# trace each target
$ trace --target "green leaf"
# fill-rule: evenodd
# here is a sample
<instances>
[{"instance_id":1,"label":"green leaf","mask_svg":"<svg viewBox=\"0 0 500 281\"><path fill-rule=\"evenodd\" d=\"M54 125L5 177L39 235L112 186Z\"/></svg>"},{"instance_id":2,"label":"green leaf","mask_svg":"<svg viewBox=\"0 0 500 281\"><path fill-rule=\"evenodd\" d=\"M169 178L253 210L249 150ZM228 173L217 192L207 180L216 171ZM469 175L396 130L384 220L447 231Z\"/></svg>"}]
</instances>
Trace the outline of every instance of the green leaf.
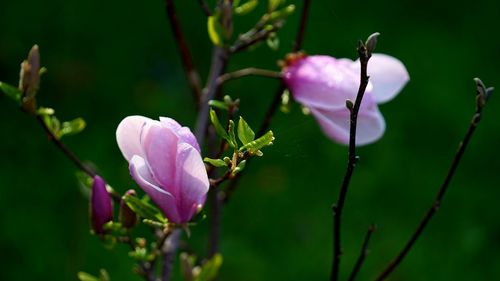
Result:
<instances>
[{"instance_id":1,"label":"green leaf","mask_svg":"<svg viewBox=\"0 0 500 281\"><path fill-rule=\"evenodd\" d=\"M229 109L229 107L227 103L222 101L216 100L210 100L209 103L210 106L213 107L223 110L228 111Z\"/></svg>"},{"instance_id":2,"label":"green leaf","mask_svg":"<svg viewBox=\"0 0 500 281\"><path fill-rule=\"evenodd\" d=\"M99 278L88 273L81 271L77 273L77 276L80 281L100 281Z\"/></svg>"},{"instance_id":3,"label":"green leaf","mask_svg":"<svg viewBox=\"0 0 500 281\"><path fill-rule=\"evenodd\" d=\"M241 151L245 149L252 153L256 153L262 148L266 146L272 145L275 138L274 139L273 133L272 131L268 131L268 132L259 138L247 144L240 148L240 152Z\"/></svg>"},{"instance_id":4,"label":"green leaf","mask_svg":"<svg viewBox=\"0 0 500 281\"><path fill-rule=\"evenodd\" d=\"M211 121L214 126L216 130L217 134L228 141L229 141L229 137L227 133L220 123L216 113L215 110L211 109L210 110L210 117Z\"/></svg>"},{"instance_id":5,"label":"green leaf","mask_svg":"<svg viewBox=\"0 0 500 281\"><path fill-rule=\"evenodd\" d=\"M55 114L55 110L51 108L39 107L36 112L37 115L53 115Z\"/></svg>"},{"instance_id":6,"label":"green leaf","mask_svg":"<svg viewBox=\"0 0 500 281\"><path fill-rule=\"evenodd\" d=\"M207 24L207 26L209 37L213 44L217 46L223 46L224 43L225 33L224 29L219 20L220 16L220 13L214 13L213 15L208 17Z\"/></svg>"},{"instance_id":7,"label":"green leaf","mask_svg":"<svg viewBox=\"0 0 500 281\"><path fill-rule=\"evenodd\" d=\"M284 8L277 11L272 12L269 17L270 22L271 21L275 21L287 18L290 15L295 11L295 5L291 4L292 5L289 5Z\"/></svg>"},{"instance_id":8,"label":"green leaf","mask_svg":"<svg viewBox=\"0 0 500 281\"><path fill-rule=\"evenodd\" d=\"M216 254L209 260L203 264L199 273L195 278L194 280L197 281L210 281L214 279L216 277L220 267L222 264L223 260L221 255L220 254Z\"/></svg>"},{"instance_id":9,"label":"green leaf","mask_svg":"<svg viewBox=\"0 0 500 281\"><path fill-rule=\"evenodd\" d=\"M108 272L104 269L100 269L99 274L100 272L99 277L100 281L109 281L110 279Z\"/></svg>"},{"instance_id":10,"label":"green leaf","mask_svg":"<svg viewBox=\"0 0 500 281\"><path fill-rule=\"evenodd\" d=\"M229 138L228 141L231 146L232 147L236 149L238 148L238 145L236 141L235 130L235 125L233 120L229 120L229 124L228 129Z\"/></svg>"},{"instance_id":11,"label":"green leaf","mask_svg":"<svg viewBox=\"0 0 500 281\"><path fill-rule=\"evenodd\" d=\"M266 43L267 45L271 50L276 51L279 49L280 42L279 38L276 35L276 33L272 33L266 40Z\"/></svg>"},{"instance_id":12,"label":"green leaf","mask_svg":"<svg viewBox=\"0 0 500 281\"><path fill-rule=\"evenodd\" d=\"M73 135L83 131L86 126L84 119L80 118L76 118L76 119L62 123L61 129L58 132L57 136L60 138L66 135Z\"/></svg>"},{"instance_id":13,"label":"green leaf","mask_svg":"<svg viewBox=\"0 0 500 281\"><path fill-rule=\"evenodd\" d=\"M255 139L255 134L246 121L240 116L240 118L238 124L237 133L238 131L238 137L244 146L245 145Z\"/></svg>"},{"instance_id":14,"label":"green leaf","mask_svg":"<svg viewBox=\"0 0 500 281\"><path fill-rule=\"evenodd\" d=\"M268 12L272 12L276 10L280 4L281 4L282 0L268 0Z\"/></svg>"},{"instance_id":15,"label":"green leaf","mask_svg":"<svg viewBox=\"0 0 500 281\"><path fill-rule=\"evenodd\" d=\"M234 9L234 13L237 15L245 15L249 13L254 10L257 6L258 4L258 0L250 0L243 4L239 6L238 6Z\"/></svg>"},{"instance_id":16,"label":"green leaf","mask_svg":"<svg viewBox=\"0 0 500 281\"><path fill-rule=\"evenodd\" d=\"M204 158L204 162L206 162L210 164L215 167L222 167L227 166L227 165L224 160L220 159L214 159L206 157Z\"/></svg>"},{"instance_id":17,"label":"green leaf","mask_svg":"<svg viewBox=\"0 0 500 281\"><path fill-rule=\"evenodd\" d=\"M0 88L4 93L6 96L10 98L19 103L20 103L22 94L20 90L18 88L8 84L4 83L5 82L0 82Z\"/></svg>"},{"instance_id":18,"label":"green leaf","mask_svg":"<svg viewBox=\"0 0 500 281\"><path fill-rule=\"evenodd\" d=\"M161 213L159 209L152 205L142 200L135 196L128 195L124 195L122 198L129 207L138 215L143 218L162 223L166 223L167 222Z\"/></svg>"},{"instance_id":19,"label":"green leaf","mask_svg":"<svg viewBox=\"0 0 500 281\"><path fill-rule=\"evenodd\" d=\"M241 172L245 168L246 164L246 160L242 160L244 161L241 161L233 171L232 174L235 175Z\"/></svg>"}]
</instances>

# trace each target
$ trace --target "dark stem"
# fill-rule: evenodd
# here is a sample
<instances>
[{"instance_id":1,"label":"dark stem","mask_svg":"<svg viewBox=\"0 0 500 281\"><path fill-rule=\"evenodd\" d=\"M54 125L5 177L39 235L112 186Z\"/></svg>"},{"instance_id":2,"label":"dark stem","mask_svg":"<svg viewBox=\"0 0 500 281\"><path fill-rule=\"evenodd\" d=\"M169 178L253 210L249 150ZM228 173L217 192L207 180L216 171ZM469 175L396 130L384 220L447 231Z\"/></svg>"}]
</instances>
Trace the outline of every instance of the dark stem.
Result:
<instances>
[{"instance_id":1,"label":"dark stem","mask_svg":"<svg viewBox=\"0 0 500 281\"><path fill-rule=\"evenodd\" d=\"M180 229L175 229L169 234L165 234L165 239L163 239L165 245L161 246L166 247L163 258L163 262L162 281L170 281L172 276L173 267L175 260L178 246L182 230Z\"/></svg>"},{"instance_id":2,"label":"dark stem","mask_svg":"<svg viewBox=\"0 0 500 281\"><path fill-rule=\"evenodd\" d=\"M258 131L257 136L262 136L269 128L273 117L280 105L283 92L286 88L285 85L282 81L276 91L269 107ZM311 0L303 0L303 5L300 22L292 49L292 52L297 52L302 48L303 40L306 28L310 4ZM238 174L230 181L228 186L223 194L223 202L227 203L236 189L241 174L242 173ZM250 159L248 159L246 165L249 166Z\"/></svg>"},{"instance_id":3,"label":"dark stem","mask_svg":"<svg viewBox=\"0 0 500 281\"><path fill-rule=\"evenodd\" d=\"M369 252L368 247L371 237L376 228L374 224L373 224L371 225L370 225L366 234L364 240L360 253L360 254L348 280L349 281L354 281L365 259Z\"/></svg>"},{"instance_id":4,"label":"dark stem","mask_svg":"<svg viewBox=\"0 0 500 281\"><path fill-rule=\"evenodd\" d=\"M274 23L273 24L271 28L267 29L263 29L256 32L255 35L247 39L243 40L238 40L234 45L229 48L229 52L232 54L243 51L244 50L260 41L267 39L270 34L277 31L278 30L284 25L284 22L285 21L281 20Z\"/></svg>"},{"instance_id":5,"label":"dark stem","mask_svg":"<svg viewBox=\"0 0 500 281\"><path fill-rule=\"evenodd\" d=\"M210 211L211 217L209 235L209 245L207 254L208 258L212 258L216 254L219 252L220 229L221 227L221 212L222 206L220 198L220 191L216 188L211 188L208 195L208 199L210 203Z\"/></svg>"},{"instance_id":6,"label":"dark stem","mask_svg":"<svg viewBox=\"0 0 500 281\"><path fill-rule=\"evenodd\" d=\"M194 100L197 108L198 108L200 102L201 94L201 86L200 77L194 65L190 51L187 45L186 40L183 33L181 29L180 23L177 17L176 10L174 4L174 0L166 0L165 2L166 10L172 31L174 35L181 56L182 62Z\"/></svg>"},{"instance_id":7,"label":"dark stem","mask_svg":"<svg viewBox=\"0 0 500 281\"><path fill-rule=\"evenodd\" d=\"M91 168L86 165L68 148L58 139L56 137L45 123L42 117L38 115L37 114L36 118L39 122L44 130L47 134L49 139L53 143L63 152L66 157L70 160L82 171L92 178L96 176L96 174Z\"/></svg>"},{"instance_id":8,"label":"dark stem","mask_svg":"<svg viewBox=\"0 0 500 281\"><path fill-rule=\"evenodd\" d=\"M467 146L481 118L482 106L478 106L474 114L470 125L463 139L459 145L448 172L434 200L418 226L406 244L396 257L391 261L383 271L375 280L379 281L387 278L392 271L398 266L411 249L414 244L421 235L426 226L434 215L439 209L446 191L453 177Z\"/></svg>"},{"instance_id":9,"label":"dark stem","mask_svg":"<svg viewBox=\"0 0 500 281\"><path fill-rule=\"evenodd\" d=\"M358 48L358 53L361 65L360 80L360 84L354 105L350 110L350 131L348 157L348 162L346 172L341 186L336 204L332 205L333 217L333 258L331 272L331 281L338 281L340 260L342 254L341 243L341 222L342 214L347 193L351 178L358 159L356 155L356 133L358 112L369 80L367 73L367 66L370 55L364 45L360 44Z\"/></svg>"},{"instance_id":10,"label":"dark stem","mask_svg":"<svg viewBox=\"0 0 500 281\"><path fill-rule=\"evenodd\" d=\"M207 17L211 16L212 14L212 12L209 7L205 0L198 0L199 3L201 8L202 8L202 10Z\"/></svg>"}]
</instances>

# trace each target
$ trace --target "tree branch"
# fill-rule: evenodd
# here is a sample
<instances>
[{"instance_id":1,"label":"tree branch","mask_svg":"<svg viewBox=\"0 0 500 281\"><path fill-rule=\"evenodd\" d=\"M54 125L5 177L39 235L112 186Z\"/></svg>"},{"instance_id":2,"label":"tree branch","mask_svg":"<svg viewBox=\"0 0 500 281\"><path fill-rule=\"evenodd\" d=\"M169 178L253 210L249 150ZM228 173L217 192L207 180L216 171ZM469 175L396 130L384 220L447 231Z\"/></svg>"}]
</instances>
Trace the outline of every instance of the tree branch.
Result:
<instances>
[{"instance_id":1,"label":"tree branch","mask_svg":"<svg viewBox=\"0 0 500 281\"><path fill-rule=\"evenodd\" d=\"M364 240L358 259L353 269L349 278L348 277L348 281L354 281L356 277L356 276L360 269L365 259L369 252L368 247L371 237L373 233L376 229L376 227L374 224L370 225L366 234Z\"/></svg>"},{"instance_id":2,"label":"tree branch","mask_svg":"<svg viewBox=\"0 0 500 281\"><path fill-rule=\"evenodd\" d=\"M341 243L341 221L343 209L348 189L358 158L356 154L356 139L357 119L359 110L369 79L367 72L367 67L368 61L371 55L364 44L360 43L358 50L361 65L360 84L354 105L351 107L348 106L350 113L350 131L348 157L348 162L346 172L339 192L339 196L336 203L332 206L333 216L333 258L331 276L331 281L335 281L338 280L340 260L342 254Z\"/></svg>"},{"instance_id":3,"label":"tree branch","mask_svg":"<svg viewBox=\"0 0 500 281\"><path fill-rule=\"evenodd\" d=\"M190 51L187 45L186 40L183 33L181 29L180 23L177 17L176 10L174 4L174 0L166 0L165 3L166 10L172 31L180 53L184 70L185 70L186 75L197 109L199 106L201 95L201 86L200 77L194 65Z\"/></svg>"},{"instance_id":4,"label":"tree branch","mask_svg":"<svg viewBox=\"0 0 500 281\"><path fill-rule=\"evenodd\" d=\"M434 200L418 226L406 244L396 257L392 260L382 272L375 280L380 281L388 277L391 272L398 266L411 249L426 227L434 215L439 210L444 196L466 149L481 118L483 109L493 89L493 88L486 89L481 81L476 78L475 80L477 84L476 106L476 110L473 116L469 127L463 139L459 145L448 172Z\"/></svg>"},{"instance_id":5,"label":"tree branch","mask_svg":"<svg viewBox=\"0 0 500 281\"><path fill-rule=\"evenodd\" d=\"M212 12L209 7L205 0L198 0L200 6L205 15L208 17L212 15Z\"/></svg>"},{"instance_id":6,"label":"tree branch","mask_svg":"<svg viewBox=\"0 0 500 281\"><path fill-rule=\"evenodd\" d=\"M222 75L217 79L217 83L220 85L228 81L228 80L237 79L246 76L258 76L272 78L279 79L283 78L281 72L278 72L269 70L250 67L251 68L247 68L228 73L226 73Z\"/></svg>"}]
</instances>

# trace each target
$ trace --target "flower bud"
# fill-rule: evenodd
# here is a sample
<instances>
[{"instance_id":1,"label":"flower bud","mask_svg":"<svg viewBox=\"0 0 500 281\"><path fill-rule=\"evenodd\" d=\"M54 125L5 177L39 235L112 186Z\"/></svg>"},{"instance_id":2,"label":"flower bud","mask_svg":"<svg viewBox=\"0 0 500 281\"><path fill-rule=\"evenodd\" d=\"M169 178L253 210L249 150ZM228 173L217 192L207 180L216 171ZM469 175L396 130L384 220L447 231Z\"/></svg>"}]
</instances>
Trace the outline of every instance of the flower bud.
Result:
<instances>
[{"instance_id":1,"label":"flower bud","mask_svg":"<svg viewBox=\"0 0 500 281\"><path fill-rule=\"evenodd\" d=\"M119 216L119 221L123 227L129 229L133 227L137 222L137 216L135 212L131 209L130 208L123 199L122 199L120 203ZM125 196L136 196L136 194L135 190L129 189L125 194Z\"/></svg>"},{"instance_id":2,"label":"flower bud","mask_svg":"<svg viewBox=\"0 0 500 281\"><path fill-rule=\"evenodd\" d=\"M96 234L101 234L105 233L103 226L108 222L113 221L113 213L112 200L109 194L106 189L106 183L100 176L96 175L93 182L91 195L90 208L91 225L93 230Z\"/></svg>"}]
</instances>

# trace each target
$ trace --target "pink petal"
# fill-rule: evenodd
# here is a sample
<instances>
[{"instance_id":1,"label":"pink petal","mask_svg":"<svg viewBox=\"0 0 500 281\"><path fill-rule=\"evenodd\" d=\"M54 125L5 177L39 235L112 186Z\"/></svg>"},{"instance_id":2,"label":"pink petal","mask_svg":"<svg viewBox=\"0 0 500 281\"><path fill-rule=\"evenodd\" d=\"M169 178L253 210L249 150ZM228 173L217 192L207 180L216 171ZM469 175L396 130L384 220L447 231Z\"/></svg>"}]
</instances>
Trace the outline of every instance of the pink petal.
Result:
<instances>
[{"instance_id":1,"label":"pink petal","mask_svg":"<svg viewBox=\"0 0 500 281\"><path fill-rule=\"evenodd\" d=\"M132 177L136 182L148 195L152 200L160 209L164 213L168 220L176 223L180 223L180 218L177 209L175 198L168 192L159 187L157 182L156 182L151 174L147 165L142 157L136 155L131 158L129 169Z\"/></svg>"},{"instance_id":2,"label":"pink petal","mask_svg":"<svg viewBox=\"0 0 500 281\"><path fill-rule=\"evenodd\" d=\"M175 132L182 142L188 143L200 152L201 152L201 150L195 136L194 135L188 127L181 127L181 126L178 122L171 118L165 117L160 117L160 121L163 127L171 128L173 132Z\"/></svg>"},{"instance_id":3,"label":"pink petal","mask_svg":"<svg viewBox=\"0 0 500 281\"><path fill-rule=\"evenodd\" d=\"M394 98L399 93L409 80L409 75L405 67L401 61L391 56L383 54L373 54L368 63L368 75L370 76L370 80L373 85L372 95L377 103L384 103ZM359 59L358 61L354 62L353 68L359 71L360 67Z\"/></svg>"},{"instance_id":4,"label":"pink petal","mask_svg":"<svg viewBox=\"0 0 500 281\"><path fill-rule=\"evenodd\" d=\"M149 129L142 134L142 143L147 163L154 179L158 182L161 187L176 197L178 192L177 188L174 184L174 179L176 167L177 148L178 138L175 133L168 128L153 125L149 127Z\"/></svg>"},{"instance_id":5,"label":"pink petal","mask_svg":"<svg viewBox=\"0 0 500 281\"><path fill-rule=\"evenodd\" d=\"M332 57L316 55L303 58L285 69L284 76L284 80L287 86L291 91L294 98L296 100L306 107L312 107L331 110L344 108L346 99L354 100L358 91L359 79L359 73L352 68L352 60L350 65L346 59L338 60Z\"/></svg>"},{"instance_id":6,"label":"pink petal","mask_svg":"<svg viewBox=\"0 0 500 281\"><path fill-rule=\"evenodd\" d=\"M201 157L200 153L189 144L181 144L178 149L177 165L178 169L176 177L176 184L182 187L178 198L177 199L179 213L182 221L185 222L189 221L196 212L199 206L204 204L209 187L209 182L205 166Z\"/></svg>"},{"instance_id":7,"label":"pink petal","mask_svg":"<svg viewBox=\"0 0 500 281\"><path fill-rule=\"evenodd\" d=\"M328 137L337 142L345 145L349 144L350 120L350 111L346 108L334 111L311 108L311 112L318 121L323 131ZM364 107L363 104L358 115L356 135L356 145L359 146L369 144L374 142L381 138L385 130L385 122L375 103L373 105Z\"/></svg>"},{"instance_id":8,"label":"pink petal","mask_svg":"<svg viewBox=\"0 0 500 281\"><path fill-rule=\"evenodd\" d=\"M122 120L118 126L116 133L116 137L118 145L124 157L128 162L135 155L143 156L142 149L140 143L140 136L143 125L148 122L152 121L151 119L141 116L129 116Z\"/></svg>"}]
</instances>

